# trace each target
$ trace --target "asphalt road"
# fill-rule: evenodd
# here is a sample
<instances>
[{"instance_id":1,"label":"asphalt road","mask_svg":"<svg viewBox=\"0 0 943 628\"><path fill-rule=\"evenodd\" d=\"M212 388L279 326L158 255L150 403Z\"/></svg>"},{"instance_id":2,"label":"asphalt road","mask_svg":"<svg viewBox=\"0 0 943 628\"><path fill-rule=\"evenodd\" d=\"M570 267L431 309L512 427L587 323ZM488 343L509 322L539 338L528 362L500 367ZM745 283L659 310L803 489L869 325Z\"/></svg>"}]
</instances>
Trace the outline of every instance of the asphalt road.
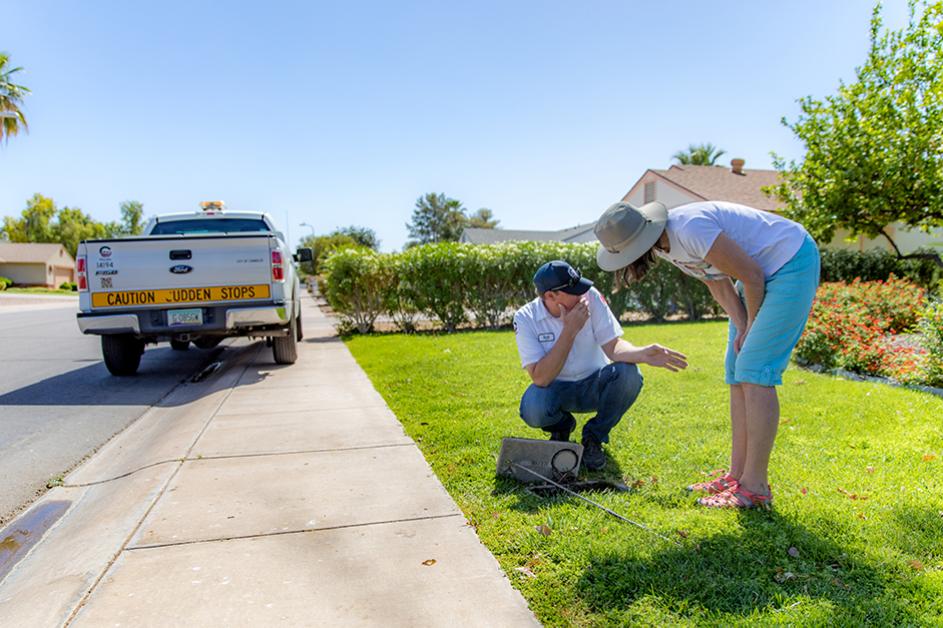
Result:
<instances>
[{"instance_id":1,"label":"asphalt road","mask_svg":"<svg viewBox=\"0 0 943 628\"><path fill-rule=\"evenodd\" d=\"M102 361L98 336L83 336L78 330L75 319L77 298L16 298L0 295L0 523L4 522L42 492L50 479L70 469L137 418L182 381L203 368L220 350L204 351L193 348L185 352L175 352L166 344L147 347L137 376L121 378L110 376Z\"/></svg>"}]
</instances>

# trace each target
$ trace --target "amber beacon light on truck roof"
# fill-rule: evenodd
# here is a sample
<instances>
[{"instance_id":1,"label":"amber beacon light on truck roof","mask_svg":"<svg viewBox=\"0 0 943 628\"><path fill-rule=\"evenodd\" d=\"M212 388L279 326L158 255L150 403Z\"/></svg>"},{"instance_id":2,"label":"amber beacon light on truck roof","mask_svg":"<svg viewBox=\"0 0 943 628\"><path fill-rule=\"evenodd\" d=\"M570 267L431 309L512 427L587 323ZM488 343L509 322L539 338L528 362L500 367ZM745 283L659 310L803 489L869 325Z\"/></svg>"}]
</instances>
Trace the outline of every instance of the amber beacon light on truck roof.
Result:
<instances>
[{"instance_id":1,"label":"amber beacon light on truck roof","mask_svg":"<svg viewBox=\"0 0 943 628\"><path fill-rule=\"evenodd\" d=\"M223 211L225 208L225 202L221 200L216 200L212 201L204 201L200 203L201 210L205 212L210 212Z\"/></svg>"}]
</instances>

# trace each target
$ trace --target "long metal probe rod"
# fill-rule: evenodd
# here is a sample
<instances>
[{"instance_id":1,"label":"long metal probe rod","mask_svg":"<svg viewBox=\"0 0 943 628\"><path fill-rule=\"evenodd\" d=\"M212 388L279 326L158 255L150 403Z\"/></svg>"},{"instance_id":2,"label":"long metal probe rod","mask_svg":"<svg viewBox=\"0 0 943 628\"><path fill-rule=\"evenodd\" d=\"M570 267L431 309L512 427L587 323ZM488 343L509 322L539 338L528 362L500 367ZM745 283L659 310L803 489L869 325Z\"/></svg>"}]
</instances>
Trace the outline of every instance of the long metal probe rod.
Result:
<instances>
[{"instance_id":1,"label":"long metal probe rod","mask_svg":"<svg viewBox=\"0 0 943 628\"><path fill-rule=\"evenodd\" d=\"M679 542L663 535L645 525L627 518L612 510L554 481L531 469L510 461L510 465L525 471L582 500L594 506L623 521L648 532L664 540L679 546L682 546Z\"/></svg>"}]
</instances>

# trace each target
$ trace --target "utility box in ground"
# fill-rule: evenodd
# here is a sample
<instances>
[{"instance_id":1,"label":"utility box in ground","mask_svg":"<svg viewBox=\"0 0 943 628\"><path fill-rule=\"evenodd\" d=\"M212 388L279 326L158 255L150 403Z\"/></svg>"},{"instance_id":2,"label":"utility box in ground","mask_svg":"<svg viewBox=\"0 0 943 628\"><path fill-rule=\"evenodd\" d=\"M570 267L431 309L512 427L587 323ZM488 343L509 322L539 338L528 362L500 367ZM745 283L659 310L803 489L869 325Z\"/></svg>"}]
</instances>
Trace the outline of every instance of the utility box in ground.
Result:
<instances>
[{"instance_id":1,"label":"utility box in ground","mask_svg":"<svg viewBox=\"0 0 943 628\"><path fill-rule=\"evenodd\" d=\"M497 465L497 474L510 476L524 483L533 483L544 482L541 478L527 471L527 468L551 480L558 481L574 478L578 475L583 449L580 443L518 438L503 438Z\"/></svg>"}]
</instances>

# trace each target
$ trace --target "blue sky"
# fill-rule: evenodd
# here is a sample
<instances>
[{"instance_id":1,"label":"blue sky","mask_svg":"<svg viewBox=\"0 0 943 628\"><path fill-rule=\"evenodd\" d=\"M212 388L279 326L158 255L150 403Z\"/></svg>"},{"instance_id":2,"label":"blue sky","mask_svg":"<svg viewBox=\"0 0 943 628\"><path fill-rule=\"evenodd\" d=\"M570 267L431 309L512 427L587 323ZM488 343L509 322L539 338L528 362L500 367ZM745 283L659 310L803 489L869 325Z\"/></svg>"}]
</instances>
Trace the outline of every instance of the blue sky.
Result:
<instances>
[{"instance_id":1,"label":"blue sky","mask_svg":"<svg viewBox=\"0 0 943 628\"><path fill-rule=\"evenodd\" d=\"M770 151L799 158L802 149L779 119L796 117L798 97L829 94L865 60L871 4L862 0L767 2L504 2L227 2L19 2L6 5L0 47L25 69L18 80L33 90L24 107L31 129L0 147L0 215L17 215L36 191L105 220L117 219L121 200L141 200L147 214L195 209L200 200L221 198L233 209L264 209L295 239L310 232L298 223L309 222L319 234L350 223L375 228L385 251L402 247L416 197L433 190L460 199L470 212L488 206L506 228L556 229L594 220L649 168L667 168L675 151L708 140L754 168L771 168ZM906 21L905 0L885 2L885 20L896 28Z\"/></svg>"}]
</instances>

